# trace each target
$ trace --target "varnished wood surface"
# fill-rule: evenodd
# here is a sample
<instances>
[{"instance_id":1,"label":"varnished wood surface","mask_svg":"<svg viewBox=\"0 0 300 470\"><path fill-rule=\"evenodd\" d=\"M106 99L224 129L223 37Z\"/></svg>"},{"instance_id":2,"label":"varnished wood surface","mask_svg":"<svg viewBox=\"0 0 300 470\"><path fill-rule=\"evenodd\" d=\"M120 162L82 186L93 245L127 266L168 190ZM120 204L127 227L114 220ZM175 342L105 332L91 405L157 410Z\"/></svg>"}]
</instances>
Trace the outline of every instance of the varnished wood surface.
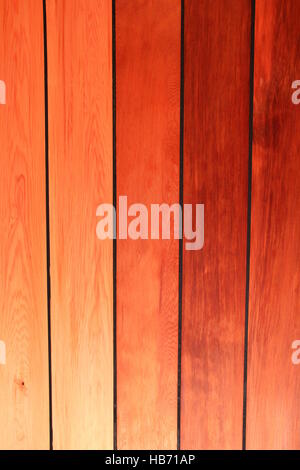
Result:
<instances>
[{"instance_id":1,"label":"varnished wood surface","mask_svg":"<svg viewBox=\"0 0 300 470\"><path fill-rule=\"evenodd\" d=\"M101 241L96 238L96 209L99 204L112 202L112 11L110 0L93 1L89 0L47 0L49 115L50 238L51 244L51 303L53 394L53 436L55 449L108 449L113 447L113 247L111 240Z\"/></svg>"},{"instance_id":2,"label":"varnished wood surface","mask_svg":"<svg viewBox=\"0 0 300 470\"><path fill-rule=\"evenodd\" d=\"M184 139L184 203L203 203L205 207L205 241L202 251L183 251L183 294L181 430L181 447L187 449L238 449L242 446L243 374L246 256L248 164L249 88L250 37L251 14L249 1L222 0L217 2L190 0L185 2L185 38Z\"/></svg>"},{"instance_id":3,"label":"varnished wood surface","mask_svg":"<svg viewBox=\"0 0 300 470\"><path fill-rule=\"evenodd\" d=\"M113 445L113 242L97 240L97 205L113 202L112 43L112 2L108 0L47 0L49 119L49 180L53 449L111 449ZM184 152L183 185L184 203L205 204L205 243L200 251L183 251L181 410L181 449L240 449L242 445L248 165L251 0L185 0L184 65ZM300 324L299 309L300 210L299 117L300 105L292 104L293 82L299 79L300 0L256 0L255 35L254 112L246 438L246 449L300 449L300 365L292 364L293 342L299 339ZM43 0L0 0L0 449L48 449L50 444L47 302ZM116 142L117 196L128 195L128 203L144 203L150 211L150 204L179 202L181 0L116 0ZM177 444L177 419L179 240L117 240L116 314L117 442L118 449L175 449Z\"/></svg>"},{"instance_id":4,"label":"varnished wood surface","mask_svg":"<svg viewBox=\"0 0 300 470\"><path fill-rule=\"evenodd\" d=\"M6 346L6 364L0 364L0 449L47 449L49 444L48 356L47 329L46 241L45 212L45 160L44 137L44 78L42 2L31 0L0 0L0 78L6 85L6 104L0 104L0 339Z\"/></svg>"},{"instance_id":5,"label":"varnished wood surface","mask_svg":"<svg viewBox=\"0 0 300 470\"><path fill-rule=\"evenodd\" d=\"M128 204L139 202L150 208L151 203L174 203L179 201L179 143L180 89L180 0L148 1L116 0L116 76L117 118L116 126L117 144L117 195L128 195ZM177 431L177 370L178 306L178 240L128 240L117 240L117 415L118 449L176 449Z\"/></svg>"},{"instance_id":6,"label":"varnished wood surface","mask_svg":"<svg viewBox=\"0 0 300 470\"><path fill-rule=\"evenodd\" d=\"M299 270L300 248L300 155L299 138L300 132L299 107L292 103L292 81L299 79L300 69L299 42L300 36L300 1L256 0L255 48L254 117L252 216L250 277L249 355L247 426L247 449L300 449L300 366L292 363L292 342L300 337L300 279Z\"/></svg>"}]
</instances>

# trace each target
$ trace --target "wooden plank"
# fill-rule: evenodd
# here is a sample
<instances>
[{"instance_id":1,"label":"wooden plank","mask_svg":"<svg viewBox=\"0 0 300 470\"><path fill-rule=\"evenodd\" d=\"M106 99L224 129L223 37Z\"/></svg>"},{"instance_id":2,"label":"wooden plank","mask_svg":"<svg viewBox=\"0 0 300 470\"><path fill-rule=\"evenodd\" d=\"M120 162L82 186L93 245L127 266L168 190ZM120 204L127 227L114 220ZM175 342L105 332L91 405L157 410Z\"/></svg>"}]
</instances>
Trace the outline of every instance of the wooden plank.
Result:
<instances>
[{"instance_id":1,"label":"wooden plank","mask_svg":"<svg viewBox=\"0 0 300 470\"><path fill-rule=\"evenodd\" d=\"M221 0L213 3L208 0L190 0L185 3L185 50L184 145L184 203L203 203L205 207L205 240L203 249L199 251L183 251L182 377L181 414L181 447L187 449L237 449L242 447L242 431L245 290L247 221L249 96L250 31L251 21L250 1Z\"/></svg>"},{"instance_id":2,"label":"wooden plank","mask_svg":"<svg viewBox=\"0 0 300 470\"><path fill-rule=\"evenodd\" d=\"M0 340L6 353L0 365L0 449L47 449L49 445L48 351L47 314L47 285L45 212L46 208L45 189L44 76L43 21L42 3L34 0L0 0L0 78L6 97L6 104L0 104L0 280Z\"/></svg>"},{"instance_id":3,"label":"wooden plank","mask_svg":"<svg viewBox=\"0 0 300 470\"><path fill-rule=\"evenodd\" d=\"M50 184L51 284L51 309L53 377L53 436L55 449L110 449L113 445L113 240L99 241L96 236L96 208L101 203L112 203L112 9L110 0L93 1L89 0L47 0L48 53L49 69L49 160Z\"/></svg>"},{"instance_id":4,"label":"wooden plank","mask_svg":"<svg viewBox=\"0 0 300 470\"><path fill-rule=\"evenodd\" d=\"M292 82L300 77L299 35L300 27L300 1L256 0L254 102L253 181L250 280L249 347L247 426L247 449L300 449L300 366L292 363L292 341L299 339L300 323L300 279L299 270L300 248L300 159L299 137L300 133L299 106L292 104Z\"/></svg>"},{"instance_id":5,"label":"wooden plank","mask_svg":"<svg viewBox=\"0 0 300 470\"><path fill-rule=\"evenodd\" d=\"M150 211L150 203L175 203L179 201L180 62L180 18L181 12L179 0L146 1L140 0L116 0L116 79L117 115L116 129L117 141L117 196L128 196L128 206L133 203L144 203ZM118 449L176 449L177 429L177 414L176 409L177 389L178 301L178 240L128 240L117 240L117 409Z\"/></svg>"}]
</instances>

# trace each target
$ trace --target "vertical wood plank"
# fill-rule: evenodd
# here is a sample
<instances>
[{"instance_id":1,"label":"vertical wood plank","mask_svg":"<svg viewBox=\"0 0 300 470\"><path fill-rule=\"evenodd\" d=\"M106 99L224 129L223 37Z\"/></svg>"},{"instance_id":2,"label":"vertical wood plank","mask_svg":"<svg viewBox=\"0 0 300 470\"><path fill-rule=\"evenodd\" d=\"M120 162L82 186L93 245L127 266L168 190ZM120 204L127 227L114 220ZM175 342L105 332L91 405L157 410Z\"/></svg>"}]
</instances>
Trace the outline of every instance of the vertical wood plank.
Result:
<instances>
[{"instance_id":1,"label":"vertical wood plank","mask_svg":"<svg viewBox=\"0 0 300 470\"><path fill-rule=\"evenodd\" d=\"M183 248L182 378L181 413L181 447L192 449L237 449L242 447L243 373L246 257L248 166L250 34L251 16L250 1L221 0L217 2L206 0L190 0L185 2L184 135L184 203L203 203L205 207L205 241L202 251L187 251Z\"/></svg>"},{"instance_id":2,"label":"vertical wood plank","mask_svg":"<svg viewBox=\"0 0 300 470\"><path fill-rule=\"evenodd\" d=\"M0 0L0 79L6 86L6 104L0 104L0 280L0 341L4 343L6 351L6 364L0 364L0 449L47 449L49 445L48 349L47 316L47 288L45 206L44 81L43 23L42 3L31 0Z\"/></svg>"},{"instance_id":3,"label":"vertical wood plank","mask_svg":"<svg viewBox=\"0 0 300 470\"><path fill-rule=\"evenodd\" d=\"M300 126L299 116L300 107L292 103L292 82L300 77L299 41L300 37L300 2L291 0L283 2L279 0L256 0L254 99L254 125L251 246L250 279L249 344L247 431L247 449L300 449L300 366L292 363L292 342L299 339L300 325L300 277L299 270L300 248L300 148L299 144Z\"/></svg>"},{"instance_id":4,"label":"vertical wood plank","mask_svg":"<svg viewBox=\"0 0 300 470\"><path fill-rule=\"evenodd\" d=\"M113 247L112 240L99 241L96 236L96 208L101 203L112 203L112 8L110 0L47 0L49 110L49 166L50 188L51 280L52 367L53 373L53 436L55 449L108 449L113 447Z\"/></svg>"},{"instance_id":5,"label":"vertical wood plank","mask_svg":"<svg viewBox=\"0 0 300 470\"><path fill-rule=\"evenodd\" d=\"M117 196L128 196L128 206L133 203L144 203L150 212L150 203L163 203L172 204L179 201L180 57L180 0L148 1L116 0L116 82L117 116L116 128L117 142ZM128 240L117 240L117 409L118 449L176 449L177 429L177 361L178 327L178 240Z\"/></svg>"}]
</instances>

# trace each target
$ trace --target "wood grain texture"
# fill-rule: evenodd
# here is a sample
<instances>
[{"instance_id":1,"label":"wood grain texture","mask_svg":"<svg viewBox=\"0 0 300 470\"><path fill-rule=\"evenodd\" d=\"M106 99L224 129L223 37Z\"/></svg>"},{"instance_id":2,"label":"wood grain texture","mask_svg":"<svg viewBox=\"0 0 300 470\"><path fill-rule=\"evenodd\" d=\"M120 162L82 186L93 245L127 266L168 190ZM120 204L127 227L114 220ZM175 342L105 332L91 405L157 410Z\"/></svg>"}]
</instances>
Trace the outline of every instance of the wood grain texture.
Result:
<instances>
[{"instance_id":1,"label":"wood grain texture","mask_svg":"<svg viewBox=\"0 0 300 470\"><path fill-rule=\"evenodd\" d=\"M117 195L128 195L128 205L136 202L145 204L149 209L151 203L174 203L179 201L180 60L180 0L149 1L116 0L116 80L117 116L116 130L117 136ZM118 449L176 449L177 429L177 412L176 408L177 388L178 302L178 240L128 240L117 240L117 409Z\"/></svg>"},{"instance_id":2,"label":"wood grain texture","mask_svg":"<svg viewBox=\"0 0 300 470\"><path fill-rule=\"evenodd\" d=\"M181 436L181 447L187 449L237 449L242 447L242 434L245 291L247 217L249 96L250 29L251 21L250 1L221 0L217 2L205 0L190 0L185 3L185 91L184 104L184 203L203 203L205 207L205 241L202 251L183 251L183 282Z\"/></svg>"},{"instance_id":3,"label":"wood grain texture","mask_svg":"<svg viewBox=\"0 0 300 470\"><path fill-rule=\"evenodd\" d=\"M300 248L300 148L299 144L300 126L299 116L300 108L291 102L292 91L291 83L300 77L300 5L300 1L256 0L255 48L253 172L250 280L249 345L247 428L247 449L300 449L300 366L292 363L292 342L300 337L300 277L299 270Z\"/></svg>"},{"instance_id":4,"label":"wood grain texture","mask_svg":"<svg viewBox=\"0 0 300 470\"><path fill-rule=\"evenodd\" d=\"M110 0L47 0L49 108L49 161L50 197L51 273L51 308L53 379L53 436L55 449L108 449L113 447L113 245L111 240L101 241L96 238L96 208L101 203L112 203L112 9Z\"/></svg>"},{"instance_id":5,"label":"wood grain texture","mask_svg":"<svg viewBox=\"0 0 300 470\"><path fill-rule=\"evenodd\" d=\"M41 3L34 0L0 0L0 79L6 83L6 105L0 105L0 278L0 340L6 343L6 365L0 365L0 449L47 449L49 445L48 351L47 332L46 239L45 214L46 207L45 192L44 100L43 12Z\"/></svg>"}]
</instances>

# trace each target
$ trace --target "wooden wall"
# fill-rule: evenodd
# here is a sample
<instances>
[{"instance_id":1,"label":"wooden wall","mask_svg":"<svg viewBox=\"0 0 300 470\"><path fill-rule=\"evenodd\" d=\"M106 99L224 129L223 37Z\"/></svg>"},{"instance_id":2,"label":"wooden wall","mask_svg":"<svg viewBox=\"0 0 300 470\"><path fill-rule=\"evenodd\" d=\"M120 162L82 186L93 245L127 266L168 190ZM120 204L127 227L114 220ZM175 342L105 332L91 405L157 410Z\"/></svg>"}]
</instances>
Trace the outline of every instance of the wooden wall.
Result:
<instances>
[{"instance_id":1,"label":"wooden wall","mask_svg":"<svg viewBox=\"0 0 300 470\"><path fill-rule=\"evenodd\" d=\"M0 0L0 449L300 449L300 366L293 358L295 340L300 340L300 160L300 106L292 97L292 83L300 77L300 0ZM99 240L96 235L97 208L100 203L118 203L119 196L127 196L127 203L157 204L168 203L205 204L204 248L187 252L184 240Z\"/></svg>"},{"instance_id":2,"label":"wooden wall","mask_svg":"<svg viewBox=\"0 0 300 470\"><path fill-rule=\"evenodd\" d=\"M129 204L142 203L151 211L151 203L173 203L179 201L179 193L180 47L181 10L179 0L165 0L161 2L130 1L122 0L116 2L116 147L117 196L127 195ZM117 280L116 284L117 306L117 413L118 422L117 443L119 449L148 448L176 449L177 430L178 271L179 267L178 240L127 240L117 240Z\"/></svg>"},{"instance_id":3,"label":"wooden wall","mask_svg":"<svg viewBox=\"0 0 300 470\"><path fill-rule=\"evenodd\" d=\"M43 4L34 0L18 1L0 0L0 79L6 84L5 103L0 105L0 338L6 350L5 364L0 364L0 448L8 449L46 449L49 445L49 402L48 357L47 299L46 218L45 159L44 55L43 36Z\"/></svg>"},{"instance_id":4,"label":"wooden wall","mask_svg":"<svg viewBox=\"0 0 300 470\"><path fill-rule=\"evenodd\" d=\"M183 448L240 448L242 443L244 334L247 227L248 155L249 124L250 54L251 4L248 0L236 1L221 0L216 2L192 0L186 2L184 30L184 156L183 183L184 203L193 204L201 202L205 207L205 242L202 250L194 251L183 250L182 368L182 420L181 425Z\"/></svg>"},{"instance_id":5,"label":"wooden wall","mask_svg":"<svg viewBox=\"0 0 300 470\"><path fill-rule=\"evenodd\" d=\"M112 240L98 241L95 230L96 208L101 201L112 203L112 162L112 19L111 2L107 0L99 2L73 1L47 1L47 10L49 129L49 184L51 299L52 400L53 410L53 445L55 449L74 448L111 448L113 443L113 244Z\"/></svg>"}]
</instances>

